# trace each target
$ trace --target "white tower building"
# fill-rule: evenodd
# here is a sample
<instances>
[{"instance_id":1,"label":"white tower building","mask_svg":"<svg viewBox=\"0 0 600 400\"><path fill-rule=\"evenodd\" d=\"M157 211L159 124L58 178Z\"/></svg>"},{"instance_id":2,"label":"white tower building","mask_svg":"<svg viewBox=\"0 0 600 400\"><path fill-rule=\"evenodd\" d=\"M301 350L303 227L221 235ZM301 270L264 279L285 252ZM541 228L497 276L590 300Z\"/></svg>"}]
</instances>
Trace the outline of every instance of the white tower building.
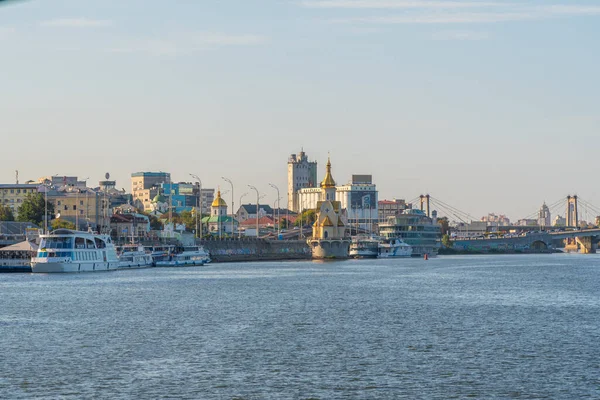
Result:
<instances>
[{"instance_id":1,"label":"white tower building","mask_svg":"<svg viewBox=\"0 0 600 400\"><path fill-rule=\"evenodd\" d=\"M288 160L288 209L299 213L301 210L298 194L298 190L304 188L310 188L317 187L317 161L309 161L303 150L298 154L292 154Z\"/></svg>"}]
</instances>

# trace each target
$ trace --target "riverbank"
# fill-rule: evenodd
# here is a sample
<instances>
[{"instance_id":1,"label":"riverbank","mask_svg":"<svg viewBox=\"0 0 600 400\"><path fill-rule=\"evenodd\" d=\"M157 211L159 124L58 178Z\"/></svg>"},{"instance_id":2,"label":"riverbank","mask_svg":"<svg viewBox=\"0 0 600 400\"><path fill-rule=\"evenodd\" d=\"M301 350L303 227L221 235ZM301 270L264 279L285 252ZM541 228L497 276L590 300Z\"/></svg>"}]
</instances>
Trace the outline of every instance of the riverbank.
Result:
<instances>
[{"instance_id":1,"label":"riverbank","mask_svg":"<svg viewBox=\"0 0 600 400\"><path fill-rule=\"evenodd\" d=\"M212 261L217 263L224 262L268 261L297 260L306 260L311 259L311 252L309 247L305 241L297 240L287 240L283 241L255 239L253 240L246 240L233 239L229 240L200 240L198 243L203 246L205 250L209 252Z\"/></svg>"}]
</instances>

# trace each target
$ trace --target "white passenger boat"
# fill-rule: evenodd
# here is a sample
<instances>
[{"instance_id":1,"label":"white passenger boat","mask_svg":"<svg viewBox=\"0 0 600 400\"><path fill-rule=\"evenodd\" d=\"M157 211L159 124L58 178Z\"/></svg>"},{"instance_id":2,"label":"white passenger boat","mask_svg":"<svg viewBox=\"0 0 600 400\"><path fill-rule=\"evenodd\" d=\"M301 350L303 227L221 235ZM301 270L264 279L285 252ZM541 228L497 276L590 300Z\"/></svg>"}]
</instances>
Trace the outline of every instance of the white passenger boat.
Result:
<instances>
[{"instance_id":1,"label":"white passenger boat","mask_svg":"<svg viewBox=\"0 0 600 400\"><path fill-rule=\"evenodd\" d=\"M78 272L86 272L116 270L119 266L119 262L115 248L110 236L87 232L83 232L65 229L59 229L45 235L41 235L41 242L36 256L31 261L32 273Z\"/></svg>"},{"instance_id":2,"label":"white passenger boat","mask_svg":"<svg viewBox=\"0 0 600 400\"><path fill-rule=\"evenodd\" d=\"M146 252L143 246L131 245L126 245L121 248L119 254L119 268L122 269L145 268L154 266L154 261L152 256Z\"/></svg>"},{"instance_id":3,"label":"white passenger boat","mask_svg":"<svg viewBox=\"0 0 600 400\"><path fill-rule=\"evenodd\" d=\"M355 258L377 258L379 253L379 248L380 238L370 235L358 235L353 237L349 249L349 256Z\"/></svg>"},{"instance_id":4,"label":"white passenger boat","mask_svg":"<svg viewBox=\"0 0 600 400\"><path fill-rule=\"evenodd\" d=\"M399 238L383 238L379 245L379 258L406 257L411 257L413 250L411 246Z\"/></svg>"},{"instance_id":5,"label":"white passenger boat","mask_svg":"<svg viewBox=\"0 0 600 400\"><path fill-rule=\"evenodd\" d=\"M181 252L176 253L172 251L158 255L154 259L157 267L162 267L169 266L167 267L180 266L200 266L210 262L209 254L204 250L202 246L188 246L183 248Z\"/></svg>"}]
</instances>

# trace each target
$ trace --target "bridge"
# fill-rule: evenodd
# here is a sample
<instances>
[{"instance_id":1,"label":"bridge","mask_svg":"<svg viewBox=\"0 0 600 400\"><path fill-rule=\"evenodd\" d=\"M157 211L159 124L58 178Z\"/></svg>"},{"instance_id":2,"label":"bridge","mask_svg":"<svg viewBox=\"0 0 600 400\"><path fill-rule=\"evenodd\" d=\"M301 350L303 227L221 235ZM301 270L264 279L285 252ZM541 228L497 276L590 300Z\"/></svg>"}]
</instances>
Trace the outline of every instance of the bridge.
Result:
<instances>
[{"instance_id":1,"label":"bridge","mask_svg":"<svg viewBox=\"0 0 600 400\"><path fill-rule=\"evenodd\" d=\"M519 235L506 235L502 237L475 238L457 239L451 239L452 248L456 250L469 251L510 251L533 252L551 252L557 248L556 244L565 241L565 251L580 251L586 254L592 254L596 252L600 238L600 228L591 229L551 232L546 231L536 232L531 232Z\"/></svg>"},{"instance_id":2,"label":"bridge","mask_svg":"<svg viewBox=\"0 0 600 400\"><path fill-rule=\"evenodd\" d=\"M588 215L600 216L600 208L594 206L576 195L567 195L565 208L565 198L555 201L549 208L545 203L541 210L535 212L532 216L536 216L538 224L534 226L495 226L497 232L483 237L457 238L450 239L454 249L466 251L512 251L535 252L551 252L564 243L564 251L580 251L586 254L596 253L600 239L600 228L578 228L581 209ZM420 205L420 207L429 217L432 204L448 215L468 224L468 220L477 222L477 219L462 211L428 195L422 195L415 199ZM565 227L551 227L550 214L550 209L554 209L555 215L560 214L560 210L565 210Z\"/></svg>"}]
</instances>

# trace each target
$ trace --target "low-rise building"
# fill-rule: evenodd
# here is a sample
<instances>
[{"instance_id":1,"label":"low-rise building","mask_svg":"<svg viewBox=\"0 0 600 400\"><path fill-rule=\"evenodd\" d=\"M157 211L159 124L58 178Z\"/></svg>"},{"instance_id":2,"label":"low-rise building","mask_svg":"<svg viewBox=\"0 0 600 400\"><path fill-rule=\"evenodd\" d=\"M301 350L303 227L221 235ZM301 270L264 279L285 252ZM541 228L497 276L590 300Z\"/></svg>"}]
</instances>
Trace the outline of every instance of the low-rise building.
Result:
<instances>
[{"instance_id":1,"label":"low-rise building","mask_svg":"<svg viewBox=\"0 0 600 400\"><path fill-rule=\"evenodd\" d=\"M386 221L388 217L393 217L401 214L404 210L413 208L411 204L407 204L404 199L395 199L391 200L382 200L378 201L378 217L379 221Z\"/></svg>"},{"instance_id":2,"label":"low-rise building","mask_svg":"<svg viewBox=\"0 0 600 400\"><path fill-rule=\"evenodd\" d=\"M236 213L235 216L238 220L241 223L249 219L257 219L257 204L242 204ZM266 204L259 204L258 209L258 219L268 215L273 216L274 211L273 208Z\"/></svg>"},{"instance_id":3,"label":"low-rise building","mask_svg":"<svg viewBox=\"0 0 600 400\"><path fill-rule=\"evenodd\" d=\"M76 225L77 230L86 230L89 228L99 231L104 227L108 227L110 217L112 214L109 198L98 192L90 188L69 186L57 188L51 188L47 194L48 202L53 204L55 214L51 218L57 218L68 221Z\"/></svg>"},{"instance_id":4,"label":"low-rise building","mask_svg":"<svg viewBox=\"0 0 600 400\"><path fill-rule=\"evenodd\" d=\"M18 211L25 198L30 194L39 192L40 190L38 184L0 184L0 204L9 207L16 219L18 215Z\"/></svg>"},{"instance_id":5,"label":"low-rise building","mask_svg":"<svg viewBox=\"0 0 600 400\"><path fill-rule=\"evenodd\" d=\"M136 213L115 213L110 218L110 224L111 234L117 239L121 241L126 241L129 239L136 241L147 236L150 231L150 222L148 216Z\"/></svg>"}]
</instances>

